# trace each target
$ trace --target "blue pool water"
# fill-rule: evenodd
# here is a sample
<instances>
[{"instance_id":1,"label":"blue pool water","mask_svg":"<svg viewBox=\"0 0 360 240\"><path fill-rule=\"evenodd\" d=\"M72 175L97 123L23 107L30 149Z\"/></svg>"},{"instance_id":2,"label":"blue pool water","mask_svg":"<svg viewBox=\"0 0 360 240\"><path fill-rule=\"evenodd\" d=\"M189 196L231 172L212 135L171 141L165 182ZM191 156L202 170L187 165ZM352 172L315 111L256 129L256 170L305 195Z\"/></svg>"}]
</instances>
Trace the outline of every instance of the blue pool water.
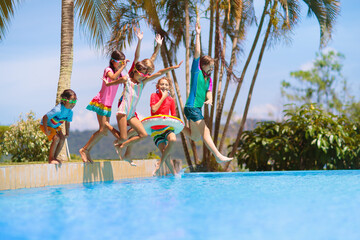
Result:
<instances>
[{"instance_id":1,"label":"blue pool water","mask_svg":"<svg viewBox=\"0 0 360 240\"><path fill-rule=\"evenodd\" d=\"M123 181L62 186L4 191L0 191L0 239L140 239L253 239L325 239L360 239L360 171L306 171L300 172L216 173L185 174L180 178L173 177L137 179Z\"/></svg>"}]
</instances>

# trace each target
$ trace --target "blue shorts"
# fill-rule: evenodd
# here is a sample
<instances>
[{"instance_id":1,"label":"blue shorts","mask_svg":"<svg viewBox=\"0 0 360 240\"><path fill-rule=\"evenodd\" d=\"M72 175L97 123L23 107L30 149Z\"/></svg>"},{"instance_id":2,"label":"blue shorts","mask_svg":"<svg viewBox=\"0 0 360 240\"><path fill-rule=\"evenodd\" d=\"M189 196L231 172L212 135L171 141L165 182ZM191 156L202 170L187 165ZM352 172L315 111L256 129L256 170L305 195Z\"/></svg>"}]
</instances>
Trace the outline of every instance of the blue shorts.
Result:
<instances>
[{"instance_id":1,"label":"blue shorts","mask_svg":"<svg viewBox=\"0 0 360 240\"><path fill-rule=\"evenodd\" d=\"M188 120L193 120L191 121L196 122L205 118L203 117L202 113L201 108L197 107L185 107L184 110L185 115Z\"/></svg>"}]
</instances>

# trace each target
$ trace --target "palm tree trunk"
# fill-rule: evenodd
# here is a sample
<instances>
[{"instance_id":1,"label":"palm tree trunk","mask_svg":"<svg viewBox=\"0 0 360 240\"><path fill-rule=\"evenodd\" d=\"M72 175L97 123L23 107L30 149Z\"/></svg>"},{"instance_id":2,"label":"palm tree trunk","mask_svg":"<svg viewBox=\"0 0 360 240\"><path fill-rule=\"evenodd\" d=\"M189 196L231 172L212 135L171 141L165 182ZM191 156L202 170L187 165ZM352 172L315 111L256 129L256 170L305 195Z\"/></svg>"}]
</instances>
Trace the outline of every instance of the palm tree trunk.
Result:
<instances>
[{"instance_id":1,"label":"palm tree trunk","mask_svg":"<svg viewBox=\"0 0 360 240\"><path fill-rule=\"evenodd\" d=\"M72 70L73 62L73 46L74 24L74 0L62 0L62 6L61 29L61 45L60 68L60 73L57 90L56 103L60 103L60 96L62 92L66 89L70 88Z\"/></svg>"},{"instance_id":2,"label":"palm tree trunk","mask_svg":"<svg viewBox=\"0 0 360 240\"><path fill-rule=\"evenodd\" d=\"M223 134L220 141L219 148L218 148L221 153L221 149L222 150L226 135L235 106L238 97L242 84L244 77L255 49L260 35L266 14L267 8L270 2L271 1L267 0L265 4L261 18L258 29L249 54L247 60L245 64L239 81L235 92L234 96L224 128L223 133Z\"/></svg>"},{"instance_id":3,"label":"palm tree trunk","mask_svg":"<svg viewBox=\"0 0 360 240\"><path fill-rule=\"evenodd\" d=\"M74 0L62 0L61 19L61 45L60 68L60 73L57 90L56 99L56 104L60 103L60 96L65 89L69 89L71 84L71 78L73 62L73 46L74 24ZM61 150L58 156L62 159L68 159L66 152L67 144L67 140ZM65 128L64 123L61 127L64 134L65 132Z\"/></svg>"},{"instance_id":4,"label":"palm tree trunk","mask_svg":"<svg viewBox=\"0 0 360 240\"><path fill-rule=\"evenodd\" d=\"M210 21L209 38L208 55L211 56L212 49L213 37L213 33L214 17L214 0L210 0Z\"/></svg>"},{"instance_id":5,"label":"palm tree trunk","mask_svg":"<svg viewBox=\"0 0 360 240\"><path fill-rule=\"evenodd\" d=\"M211 108L209 123L208 126L211 133L212 131L214 113L216 98L216 91L219 77L218 74L219 74L220 58L221 53L220 52L221 46L220 48L221 43L220 38L220 0L216 0L216 6L215 27L215 46L214 55L215 59L216 59L214 68L212 96L213 102Z\"/></svg>"},{"instance_id":6,"label":"palm tree trunk","mask_svg":"<svg viewBox=\"0 0 360 240\"><path fill-rule=\"evenodd\" d=\"M237 42L239 38L239 34L237 33L233 40L232 46L232 50L229 68L228 69L227 77L221 100L218 100L216 116L215 120L214 137L214 142L217 147L217 145L218 137L220 128L220 124L225 100L232 73L233 65L235 64L236 56L236 50ZM241 16L236 22L236 30L239 31Z\"/></svg>"},{"instance_id":7,"label":"palm tree trunk","mask_svg":"<svg viewBox=\"0 0 360 240\"><path fill-rule=\"evenodd\" d=\"M189 9L189 0L185 0L185 19L186 29L185 34L186 34L185 38L186 56L185 54L186 74L186 98L188 98L190 89L190 76L189 61L190 53L189 40L190 36L189 31Z\"/></svg>"},{"instance_id":8,"label":"palm tree trunk","mask_svg":"<svg viewBox=\"0 0 360 240\"><path fill-rule=\"evenodd\" d=\"M237 136L236 140L233 146L232 152L230 154L231 157L234 156L240 141L241 136L246 121L247 115L251 100L253 90L257 76L261 63L262 59L265 49L272 25L272 15L271 13L270 17L266 32L262 45L258 59L254 74L252 80L248 95L248 96L245 109ZM273 5L272 11L276 10L277 6L277 0L275 0L274 7Z\"/></svg>"}]
</instances>

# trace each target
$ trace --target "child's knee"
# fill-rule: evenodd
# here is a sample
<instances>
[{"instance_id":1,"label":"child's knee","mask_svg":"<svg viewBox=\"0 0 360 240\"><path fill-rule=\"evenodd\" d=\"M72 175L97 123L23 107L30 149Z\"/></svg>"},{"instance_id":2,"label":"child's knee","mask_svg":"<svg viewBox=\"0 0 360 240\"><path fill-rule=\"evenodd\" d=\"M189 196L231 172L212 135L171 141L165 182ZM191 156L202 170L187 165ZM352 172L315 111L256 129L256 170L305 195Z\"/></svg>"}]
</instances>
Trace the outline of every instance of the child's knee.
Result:
<instances>
[{"instance_id":1,"label":"child's knee","mask_svg":"<svg viewBox=\"0 0 360 240\"><path fill-rule=\"evenodd\" d=\"M192 136L192 140L196 142L201 140L201 136L199 135L194 135L196 136Z\"/></svg>"},{"instance_id":2,"label":"child's knee","mask_svg":"<svg viewBox=\"0 0 360 240\"><path fill-rule=\"evenodd\" d=\"M57 134L52 138L54 139L52 139L54 143L59 143L61 140L61 136L58 134Z\"/></svg>"},{"instance_id":3,"label":"child's knee","mask_svg":"<svg viewBox=\"0 0 360 240\"><path fill-rule=\"evenodd\" d=\"M105 126L104 128L100 128L99 132L100 132L101 135L106 136L108 135L108 130Z\"/></svg>"},{"instance_id":4,"label":"child's knee","mask_svg":"<svg viewBox=\"0 0 360 240\"><path fill-rule=\"evenodd\" d=\"M139 134L139 137L141 138L145 138L149 135L145 132L143 132Z\"/></svg>"},{"instance_id":5,"label":"child's knee","mask_svg":"<svg viewBox=\"0 0 360 240\"><path fill-rule=\"evenodd\" d=\"M173 143L176 142L176 136L174 135L170 135L168 138L169 143Z\"/></svg>"}]
</instances>

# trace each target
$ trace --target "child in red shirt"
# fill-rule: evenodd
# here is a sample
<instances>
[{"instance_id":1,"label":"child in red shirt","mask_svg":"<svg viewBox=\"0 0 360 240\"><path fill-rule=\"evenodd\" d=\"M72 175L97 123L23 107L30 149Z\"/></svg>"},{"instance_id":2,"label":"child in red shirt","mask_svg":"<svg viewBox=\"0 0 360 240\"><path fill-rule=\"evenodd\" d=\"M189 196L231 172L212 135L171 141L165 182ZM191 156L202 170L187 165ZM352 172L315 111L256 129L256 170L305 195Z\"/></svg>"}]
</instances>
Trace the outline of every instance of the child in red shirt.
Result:
<instances>
[{"instance_id":1,"label":"child in red shirt","mask_svg":"<svg viewBox=\"0 0 360 240\"><path fill-rule=\"evenodd\" d=\"M176 136L174 132L174 128L166 125L153 126L151 135L155 144L159 149L162 154L160 164L157 165L153 175L159 175L159 171L164 161L168 167L172 174L176 175L177 173L174 167L173 163L170 159L170 154L173 148L176 141ZM175 102L173 98L169 94L169 90L171 85L171 81L166 77L162 77L164 78L159 79L156 86L156 93L152 94L150 99L151 115L169 115L176 116L175 106Z\"/></svg>"}]
</instances>

